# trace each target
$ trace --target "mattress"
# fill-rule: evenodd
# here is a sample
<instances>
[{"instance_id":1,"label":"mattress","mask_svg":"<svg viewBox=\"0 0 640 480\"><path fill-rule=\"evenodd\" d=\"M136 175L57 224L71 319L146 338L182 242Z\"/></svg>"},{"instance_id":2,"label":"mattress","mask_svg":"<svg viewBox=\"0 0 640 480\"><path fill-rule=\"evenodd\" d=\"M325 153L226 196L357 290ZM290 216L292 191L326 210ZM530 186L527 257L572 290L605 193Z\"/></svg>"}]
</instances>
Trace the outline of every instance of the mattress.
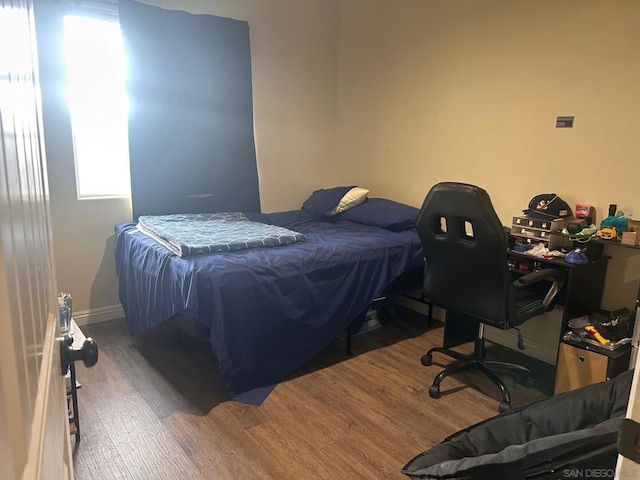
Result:
<instances>
[{"instance_id":1,"label":"mattress","mask_svg":"<svg viewBox=\"0 0 640 480\"><path fill-rule=\"evenodd\" d=\"M373 299L383 294L387 286L406 271L423 265L422 247L415 228L397 231L346 221L319 221L302 210L266 214L246 214L249 220L290 229L304 235L305 241L275 248L260 248L180 257L137 229L134 223L116 225L115 254L120 296L130 334L137 335L179 314L197 319L210 330L211 346L218 360L219 373L227 391L233 399L253 404L261 404L275 385L318 353L370 305Z\"/></svg>"}]
</instances>

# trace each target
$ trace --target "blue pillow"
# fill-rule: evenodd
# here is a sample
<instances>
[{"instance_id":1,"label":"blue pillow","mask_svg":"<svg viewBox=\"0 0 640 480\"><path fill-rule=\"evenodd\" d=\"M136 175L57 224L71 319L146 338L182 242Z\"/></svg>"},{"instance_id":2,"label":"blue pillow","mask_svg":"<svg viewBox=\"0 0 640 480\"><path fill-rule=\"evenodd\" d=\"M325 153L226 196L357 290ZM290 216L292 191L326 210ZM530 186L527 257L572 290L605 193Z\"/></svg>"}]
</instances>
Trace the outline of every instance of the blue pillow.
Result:
<instances>
[{"instance_id":1,"label":"blue pillow","mask_svg":"<svg viewBox=\"0 0 640 480\"><path fill-rule=\"evenodd\" d=\"M344 212L340 216L340 220L346 220L370 226L376 226L391 230L397 231L408 230L415 227L419 209L405 204L382 198L369 198L363 203Z\"/></svg>"},{"instance_id":2,"label":"blue pillow","mask_svg":"<svg viewBox=\"0 0 640 480\"><path fill-rule=\"evenodd\" d=\"M332 213L346 193L351 190L355 186L343 186L327 189L322 189L314 191L308 199L303 204L301 209L306 212L314 216L328 219L332 218Z\"/></svg>"}]
</instances>

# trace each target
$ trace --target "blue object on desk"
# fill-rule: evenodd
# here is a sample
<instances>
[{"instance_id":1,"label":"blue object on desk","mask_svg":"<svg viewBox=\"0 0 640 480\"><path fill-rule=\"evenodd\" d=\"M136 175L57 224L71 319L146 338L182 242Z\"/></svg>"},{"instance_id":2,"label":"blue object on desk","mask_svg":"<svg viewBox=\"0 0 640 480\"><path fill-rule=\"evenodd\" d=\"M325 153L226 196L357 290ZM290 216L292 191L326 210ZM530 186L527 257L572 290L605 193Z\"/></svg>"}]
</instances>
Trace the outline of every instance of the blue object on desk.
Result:
<instances>
[{"instance_id":1,"label":"blue object on desk","mask_svg":"<svg viewBox=\"0 0 640 480\"><path fill-rule=\"evenodd\" d=\"M588 258L586 254L582 249L577 248L566 254L565 259L566 263L581 265L586 264L589 262Z\"/></svg>"}]
</instances>

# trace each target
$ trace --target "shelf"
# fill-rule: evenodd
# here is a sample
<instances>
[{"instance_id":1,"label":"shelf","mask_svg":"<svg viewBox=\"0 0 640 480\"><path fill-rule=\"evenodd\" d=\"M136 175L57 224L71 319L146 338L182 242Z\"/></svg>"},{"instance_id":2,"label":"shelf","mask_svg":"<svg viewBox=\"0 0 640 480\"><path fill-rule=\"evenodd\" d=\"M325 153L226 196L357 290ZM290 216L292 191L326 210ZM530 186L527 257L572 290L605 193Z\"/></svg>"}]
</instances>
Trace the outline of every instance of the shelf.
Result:
<instances>
[{"instance_id":1,"label":"shelf","mask_svg":"<svg viewBox=\"0 0 640 480\"><path fill-rule=\"evenodd\" d=\"M537 262L541 265L543 264L556 266L571 269L582 267L584 267L584 264L571 264L565 261L562 257L552 258L539 257L522 252L511 250L509 250L508 255L510 257L517 258L521 260L525 260L531 262ZM609 257L600 255L589 259L589 264L599 261L600 258L609 259ZM534 265L534 268L530 270L523 270L523 273L528 273L536 269ZM518 271L517 269L512 271Z\"/></svg>"},{"instance_id":2,"label":"shelf","mask_svg":"<svg viewBox=\"0 0 640 480\"><path fill-rule=\"evenodd\" d=\"M640 250L640 245L630 245L621 243L621 241L617 239L612 239L608 240L595 236L591 237L588 241L582 242L577 240L573 240L567 235L560 232L551 232L551 234L564 237L572 242L576 247L581 245L585 246L589 244L608 245L619 247L624 247L629 249Z\"/></svg>"},{"instance_id":3,"label":"shelf","mask_svg":"<svg viewBox=\"0 0 640 480\"><path fill-rule=\"evenodd\" d=\"M590 242L596 242L594 243L605 245L609 245L617 247L622 247L630 249L639 250L640 250L640 245L632 245L624 244L619 240L605 240L598 237L590 239Z\"/></svg>"},{"instance_id":4,"label":"shelf","mask_svg":"<svg viewBox=\"0 0 640 480\"><path fill-rule=\"evenodd\" d=\"M581 342L563 338L562 342L577 348L592 351L599 354L609 357L613 358L617 358L626 355L630 351L632 347L630 343L624 344L616 348L612 349L585 342Z\"/></svg>"}]
</instances>

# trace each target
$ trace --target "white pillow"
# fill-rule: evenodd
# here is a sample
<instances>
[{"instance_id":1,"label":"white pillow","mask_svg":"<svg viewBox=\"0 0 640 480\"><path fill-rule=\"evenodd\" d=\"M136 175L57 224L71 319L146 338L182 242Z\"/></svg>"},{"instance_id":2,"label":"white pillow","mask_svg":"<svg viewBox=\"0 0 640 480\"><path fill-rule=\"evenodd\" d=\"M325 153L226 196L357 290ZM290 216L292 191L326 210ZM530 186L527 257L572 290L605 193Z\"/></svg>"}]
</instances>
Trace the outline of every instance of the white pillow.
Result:
<instances>
[{"instance_id":1,"label":"white pillow","mask_svg":"<svg viewBox=\"0 0 640 480\"><path fill-rule=\"evenodd\" d=\"M341 213L362 203L366 200L369 190L361 187L354 187L345 194L342 198L339 203L332 212L331 215L335 215Z\"/></svg>"}]
</instances>

